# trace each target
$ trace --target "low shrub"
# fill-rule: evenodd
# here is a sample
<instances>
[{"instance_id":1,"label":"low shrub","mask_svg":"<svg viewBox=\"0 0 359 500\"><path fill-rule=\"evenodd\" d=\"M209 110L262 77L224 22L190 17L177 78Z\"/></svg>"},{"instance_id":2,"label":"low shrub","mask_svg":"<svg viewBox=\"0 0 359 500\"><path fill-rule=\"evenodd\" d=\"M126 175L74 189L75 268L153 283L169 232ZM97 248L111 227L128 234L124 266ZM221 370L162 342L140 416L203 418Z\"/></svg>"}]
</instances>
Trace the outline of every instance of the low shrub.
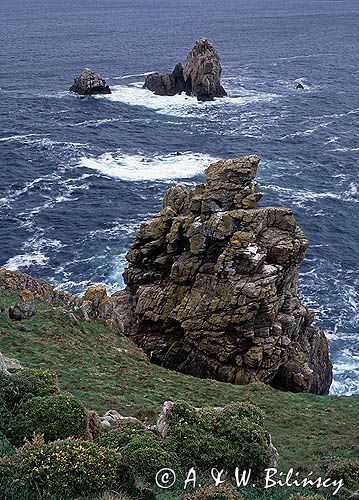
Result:
<instances>
[{"instance_id":1,"label":"low shrub","mask_svg":"<svg viewBox=\"0 0 359 500\"><path fill-rule=\"evenodd\" d=\"M215 467L232 472L237 466L241 469L252 469L253 474L259 474L269 465L270 457L268 442L268 435L263 426L263 416L260 410L248 403L239 403L228 405L221 409L202 409L198 411L185 402L176 402L170 411L169 418L169 427L166 440L168 447L178 455L181 463L184 467L195 466L204 469Z\"/></svg>"},{"instance_id":2,"label":"low shrub","mask_svg":"<svg viewBox=\"0 0 359 500\"><path fill-rule=\"evenodd\" d=\"M6 436L0 433L0 457L5 457L3 456L11 455L15 453L15 448L9 441L6 437Z\"/></svg>"},{"instance_id":3,"label":"low shrub","mask_svg":"<svg viewBox=\"0 0 359 500\"><path fill-rule=\"evenodd\" d=\"M243 500L243 498L233 487L229 486L220 485L218 486L209 486L201 488L194 493L187 497L190 500Z\"/></svg>"},{"instance_id":4,"label":"low shrub","mask_svg":"<svg viewBox=\"0 0 359 500\"><path fill-rule=\"evenodd\" d=\"M105 434L101 436L97 439L97 443L103 446L113 449L119 449L126 445L130 442L136 437L141 436L148 434L151 436L151 431L147 431L144 427L140 422L131 422L127 421L127 422L120 423L117 427L109 431Z\"/></svg>"},{"instance_id":5,"label":"low shrub","mask_svg":"<svg viewBox=\"0 0 359 500\"><path fill-rule=\"evenodd\" d=\"M57 393L59 390L57 383L57 376L54 372L47 370L36 370L25 368L8 375L3 372L0 373L0 405L1 405L11 411L19 404L24 401L33 397L40 396L45 396Z\"/></svg>"},{"instance_id":6,"label":"low shrub","mask_svg":"<svg viewBox=\"0 0 359 500\"><path fill-rule=\"evenodd\" d=\"M87 412L84 406L74 398L71 394L61 393L62 394L42 397L35 397L26 401L19 406L17 411L10 422L7 434L11 442L18 444L31 437L35 434L43 434L45 441L52 441L69 437L78 437L86 434L88 419Z\"/></svg>"},{"instance_id":7,"label":"low shrub","mask_svg":"<svg viewBox=\"0 0 359 500\"><path fill-rule=\"evenodd\" d=\"M333 464L328 468L326 476L336 480L342 479L345 487L351 490L355 490L359 489L359 461L347 459L338 461Z\"/></svg>"},{"instance_id":8,"label":"low shrub","mask_svg":"<svg viewBox=\"0 0 359 500\"><path fill-rule=\"evenodd\" d=\"M18 498L37 499L47 496L52 499L72 499L82 497L86 491L86 497L102 493L109 490L128 485L131 481L131 475L128 469L121 462L121 458L116 452L97 445L95 443L77 440L66 440L52 443L30 451L23 457L21 463L16 463L14 459L0 460L0 474L2 478L0 485L10 500L17 500Z\"/></svg>"},{"instance_id":9,"label":"low shrub","mask_svg":"<svg viewBox=\"0 0 359 500\"><path fill-rule=\"evenodd\" d=\"M170 450L166 449L165 442L149 432L135 437L125 446L121 449L121 453L126 463L130 466L133 471L135 476L155 486L155 475L163 468L168 468L175 469L179 467L179 461L177 455Z\"/></svg>"}]
</instances>

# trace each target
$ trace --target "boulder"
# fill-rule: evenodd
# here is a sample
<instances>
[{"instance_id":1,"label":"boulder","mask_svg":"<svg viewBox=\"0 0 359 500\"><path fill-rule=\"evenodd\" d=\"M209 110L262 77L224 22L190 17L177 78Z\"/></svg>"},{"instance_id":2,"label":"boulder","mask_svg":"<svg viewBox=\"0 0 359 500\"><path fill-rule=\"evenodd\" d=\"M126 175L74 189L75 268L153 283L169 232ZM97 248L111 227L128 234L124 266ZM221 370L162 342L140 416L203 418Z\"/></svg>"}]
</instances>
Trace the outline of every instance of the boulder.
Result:
<instances>
[{"instance_id":1,"label":"boulder","mask_svg":"<svg viewBox=\"0 0 359 500\"><path fill-rule=\"evenodd\" d=\"M115 410L108 410L104 415L100 417L100 421L102 430L106 432L124 423L132 423L136 424L143 425L137 418L133 417L126 417L121 415Z\"/></svg>"},{"instance_id":2,"label":"boulder","mask_svg":"<svg viewBox=\"0 0 359 500\"><path fill-rule=\"evenodd\" d=\"M34 296L32 292L28 290L24 290L19 293L19 298L15 305L9 309L9 315L10 319L20 321L29 318L34 315L36 311L35 308L35 303Z\"/></svg>"},{"instance_id":3,"label":"boulder","mask_svg":"<svg viewBox=\"0 0 359 500\"><path fill-rule=\"evenodd\" d=\"M99 74L88 68L85 68L79 76L74 79L74 84L70 87L69 91L82 95L107 94L111 94L111 89L106 83L106 82Z\"/></svg>"},{"instance_id":4,"label":"boulder","mask_svg":"<svg viewBox=\"0 0 359 500\"><path fill-rule=\"evenodd\" d=\"M187 95L197 97L198 100L205 101L213 100L216 97L222 97L228 95L220 83L221 72L222 72L219 56L211 43L205 38L200 38L187 56L184 69L181 63L178 63L171 74L160 75L159 73L152 73L147 76L143 88L147 88L157 95L167 96L171 96L185 92Z\"/></svg>"},{"instance_id":5,"label":"boulder","mask_svg":"<svg viewBox=\"0 0 359 500\"><path fill-rule=\"evenodd\" d=\"M254 155L215 162L207 168L205 183L192 189L180 184L169 189L165 195L163 209L151 220L144 222L137 231L127 255L129 265L123 276L127 287L111 299L112 323L118 330L127 333L145 352L151 361L168 368L203 378L211 378L236 384L244 384L259 381L280 389L297 392L328 393L332 378L332 367L329 357L327 340L323 331L312 323L314 314L302 304L298 295L298 271L309 243L296 221L290 209L281 207L255 207L261 196L255 178L260 158Z\"/></svg>"},{"instance_id":6,"label":"boulder","mask_svg":"<svg viewBox=\"0 0 359 500\"><path fill-rule=\"evenodd\" d=\"M22 369L22 366L18 360L6 357L0 351L0 372L5 372L6 374L10 374L10 370Z\"/></svg>"},{"instance_id":7,"label":"boulder","mask_svg":"<svg viewBox=\"0 0 359 500\"><path fill-rule=\"evenodd\" d=\"M298 83L296 86L296 89L300 90L304 90L305 88L303 84L302 83Z\"/></svg>"}]
</instances>

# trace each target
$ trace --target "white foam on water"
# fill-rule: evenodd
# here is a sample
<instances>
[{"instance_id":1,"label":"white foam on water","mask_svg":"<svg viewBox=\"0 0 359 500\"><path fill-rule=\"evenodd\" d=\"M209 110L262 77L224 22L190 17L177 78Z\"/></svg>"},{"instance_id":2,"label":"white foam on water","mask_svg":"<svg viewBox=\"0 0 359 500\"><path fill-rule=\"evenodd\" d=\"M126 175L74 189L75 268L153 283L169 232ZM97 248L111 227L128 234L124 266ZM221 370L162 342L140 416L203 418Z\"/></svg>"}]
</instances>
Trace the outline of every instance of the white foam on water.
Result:
<instances>
[{"instance_id":1,"label":"white foam on water","mask_svg":"<svg viewBox=\"0 0 359 500\"><path fill-rule=\"evenodd\" d=\"M97 98L108 99L114 102L120 102L132 106L141 106L152 110L159 114L170 115L183 118L188 117L202 116L214 108L231 105L239 106L243 107L247 105L263 101L270 101L279 96L268 93L251 90L240 89L237 93L223 98L216 98L210 102L199 102L196 98L190 97L184 94L172 96L160 96L153 94L150 90L142 88L142 82L129 85L117 85L112 88L112 94L104 96L96 96Z\"/></svg>"},{"instance_id":2,"label":"white foam on water","mask_svg":"<svg viewBox=\"0 0 359 500\"><path fill-rule=\"evenodd\" d=\"M352 147L354 148L346 147L339 147L335 149L330 150L333 152L354 152L359 151L359 147Z\"/></svg>"},{"instance_id":3,"label":"white foam on water","mask_svg":"<svg viewBox=\"0 0 359 500\"><path fill-rule=\"evenodd\" d=\"M46 265L49 259L43 254L39 251L31 253L25 254L20 254L15 256L11 258L5 263L4 268L14 271L24 268L28 268L35 265L38 266L42 266Z\"/></svg>"},{"instance_id":4,"label":"white foam on water","mask_svg":"<svg viewBox=\"0 0 359 500\"><path fill-rule=\"evenodd\" d=\"M132 78L144 76L147 76L155 72L156 71L150 71L148 72L136 74L123 75L123 76L112 77L113 80L119 80Z\"/></svg>"},{"instance_id":5,"label":"white foam on water","mask_svg":"<svg viewBox=\"0 0 359 500\"><path fill-rule=\"evenodd\" d=\"M82 157L78 166L96 170L106 176L117 178L126 181L151 181L158 180L165 181L177 179L188 179L203 172L206 167L216 159L208 155L189 152L181 154L173 154L157 156L150 158L146 158L140 155L127 155L120 152L115 153L106 153L98 157Z\"/></svg>"},{"instance_id":6,"label":"white foam on water","mask_svg":"<svg viewBox=\"0 0 359 500\"><path fill-rule=\"evenodd\" d=\"M22 141L26 140L30 137L34 137L38 135L39 134L18 134L20 135L15 135L7 137L1 138L0 137L0 142L9 142Z\"/></svg>"},{"instance_id":7,"label":"white foam on water","mask_svg":"<svg viewBox=\"0 0 359 500\"><path fill-rule=\"evenodd\" d=\"M353 182L348 189L341 193L325 192L316 192L308 190L299 190L288 188L277 186L279 185L266 184L263 189L273 191L279 193L280 197L282 195L285 200L290 200L293 204L303 208L308 202L312 202L318 199L332 199L347 202L352 202L357 203L359 200L357 197L357 187Z\"/></svg>"},{"instance_id":8,"label":"white foam on water","mask_svg":"<svg viewBox=\"0 0 359 500\"><path fill-rule=\"evenodd\" d=\"M49 149L52 149L57 146L64 146L71 149L82 148L88 145L83 143L62 141L58 141L45 136L39 136L39 134L21 134L2 138L0 138L0 142L19 142L24 145L32 146L36 146Z\"/></svg>"}]
</instances>

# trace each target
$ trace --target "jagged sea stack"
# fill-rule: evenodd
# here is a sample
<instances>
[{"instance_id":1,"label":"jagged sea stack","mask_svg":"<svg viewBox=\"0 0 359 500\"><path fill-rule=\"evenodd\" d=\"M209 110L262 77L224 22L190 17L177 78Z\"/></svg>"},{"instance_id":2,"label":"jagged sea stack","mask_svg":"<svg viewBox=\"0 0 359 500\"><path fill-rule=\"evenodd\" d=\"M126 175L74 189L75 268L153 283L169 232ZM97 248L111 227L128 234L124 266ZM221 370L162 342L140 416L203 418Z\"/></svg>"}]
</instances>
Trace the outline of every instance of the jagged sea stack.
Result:
<instances>
[{"instance_id":1,"label":"jagged sea stack","mask_svg":"<svg viewBox=\"0 0 359 500\"><path fill-rule=\"evenodd\" d=\"M200 38L196 43L192 50L187 56L183 73L185 81L187 95L195 96L199 100L205 101L212 100L216 97L223 97L227 95L220 81L222 70L218 53L210 42L205 38Z\"/></svg>"},{"instance_id":2,"label":"jagged sea stack","mask_svg":"<svg viewBox=\"0 0 359 500\"><path fill-rule=\"evenodd\" d=\"M328 393L332 378L332 366L329 359L327 340L323 331L312 323L314 314L303 305L298 296L298 269L309 243L298 226L290 209L278 207L255 207L260 197L255 177L260 158L253 156L216 162L207 168L205 184L190 189L179 183L165 193L163 210L152 219L141 224L127 256L130 265L124 273L127 288L117 294L118 308L117 321L154 362L169 368L204 378L212 378L237 384L260 381L281 389L297 392Z\"/></svg>"},{"instance_id":3,"label":"jagged sea stack","mask_svg":"<svg viewBox=\"0 0 359 500\"><path fill-rule=\"evenodd\" d=\"M79 76L74 79L74 84L70 87L69 91L82 95L109 94L111 94L111 90L104 79L100 75L89 68L85 68Z\"/></svg>"},{"instance_id":4,"label":"jagged sea stack","mask_svg":"<svg viewBox=\"0 0 359 500\"><path fill-rule=\"evenodd\" d=\"M227 95L220 81L222 70L218 53L210 42L205 38L200 38L195 44L192 50L187 56L184 68L181 63L178 63L171 74L160 75L159 73L152 73L146 77L143 87L149 89L157 95L166 95L171 96L185 92L187 95L195 97L199 100L204 101L208 101L212 100L216 97L223 97Z\"/></svg>"}]
</instances>

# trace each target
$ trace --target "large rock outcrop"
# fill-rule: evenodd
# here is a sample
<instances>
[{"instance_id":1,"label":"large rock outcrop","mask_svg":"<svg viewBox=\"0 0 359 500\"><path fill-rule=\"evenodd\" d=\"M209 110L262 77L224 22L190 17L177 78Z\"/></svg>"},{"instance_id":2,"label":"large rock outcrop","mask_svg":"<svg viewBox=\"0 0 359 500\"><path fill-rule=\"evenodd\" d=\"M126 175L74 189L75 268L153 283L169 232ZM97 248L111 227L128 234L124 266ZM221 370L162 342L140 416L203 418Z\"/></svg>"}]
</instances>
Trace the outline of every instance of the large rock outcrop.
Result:
<instances>
[{"instance_id":1,"label":"large rock outcrop","mask_svg":"<svg viewBox=\"0 0 359 500\"><path fill-rule=\"evenodd\" d=\"M190 189L179 183L165 193L163 208L152 220L144 222L137 232L126 258L130 264L123 274L127 288L112 297L113 323L131 337L145 351L152 361L169 368L204 378L212 378L237 384L260 381L285 390L323 394L328 393L332 378L332 366L329 359L327 341L323 331L312 323L314 314L303 305L298 296L298 269L308 246L308 241L296 222L290 209L278 207L255 207L261 196L255 178L260 158L255 156L215 162L207 168L205 184Z\"/></svg>"},{"instance_id":2,"label":"large rock outcrop","mask_svg":"<svg viewBox=\"0 0 359 500\"><path fill-rule=\"evenodd\" d=\"M89 68L85 68L79 76L74 79L74 84L70 87L69 91L82 95L109 94L111 94L111 90L104 79L100 75Z\"/></svg>"},{"instance_id":3,"label":"large rock outcrop","mask_svg":"<svg viewBox=\"0 0 359 500\"><path fill-rule=\"evenodd\" d=\"M147 76L143 87L149 89L157 95L167 95L171 96L185 92L187 95L197 97L198 100L205 101L212 100L216 97L222 97L228 95L220 83L221 74L222 70L218 54L211 43L205 38L200 38L187 56L184 69L181 63L178 63L171 74L160 75L159 73L153 73Z\"/></svg>"}]
</instances>

